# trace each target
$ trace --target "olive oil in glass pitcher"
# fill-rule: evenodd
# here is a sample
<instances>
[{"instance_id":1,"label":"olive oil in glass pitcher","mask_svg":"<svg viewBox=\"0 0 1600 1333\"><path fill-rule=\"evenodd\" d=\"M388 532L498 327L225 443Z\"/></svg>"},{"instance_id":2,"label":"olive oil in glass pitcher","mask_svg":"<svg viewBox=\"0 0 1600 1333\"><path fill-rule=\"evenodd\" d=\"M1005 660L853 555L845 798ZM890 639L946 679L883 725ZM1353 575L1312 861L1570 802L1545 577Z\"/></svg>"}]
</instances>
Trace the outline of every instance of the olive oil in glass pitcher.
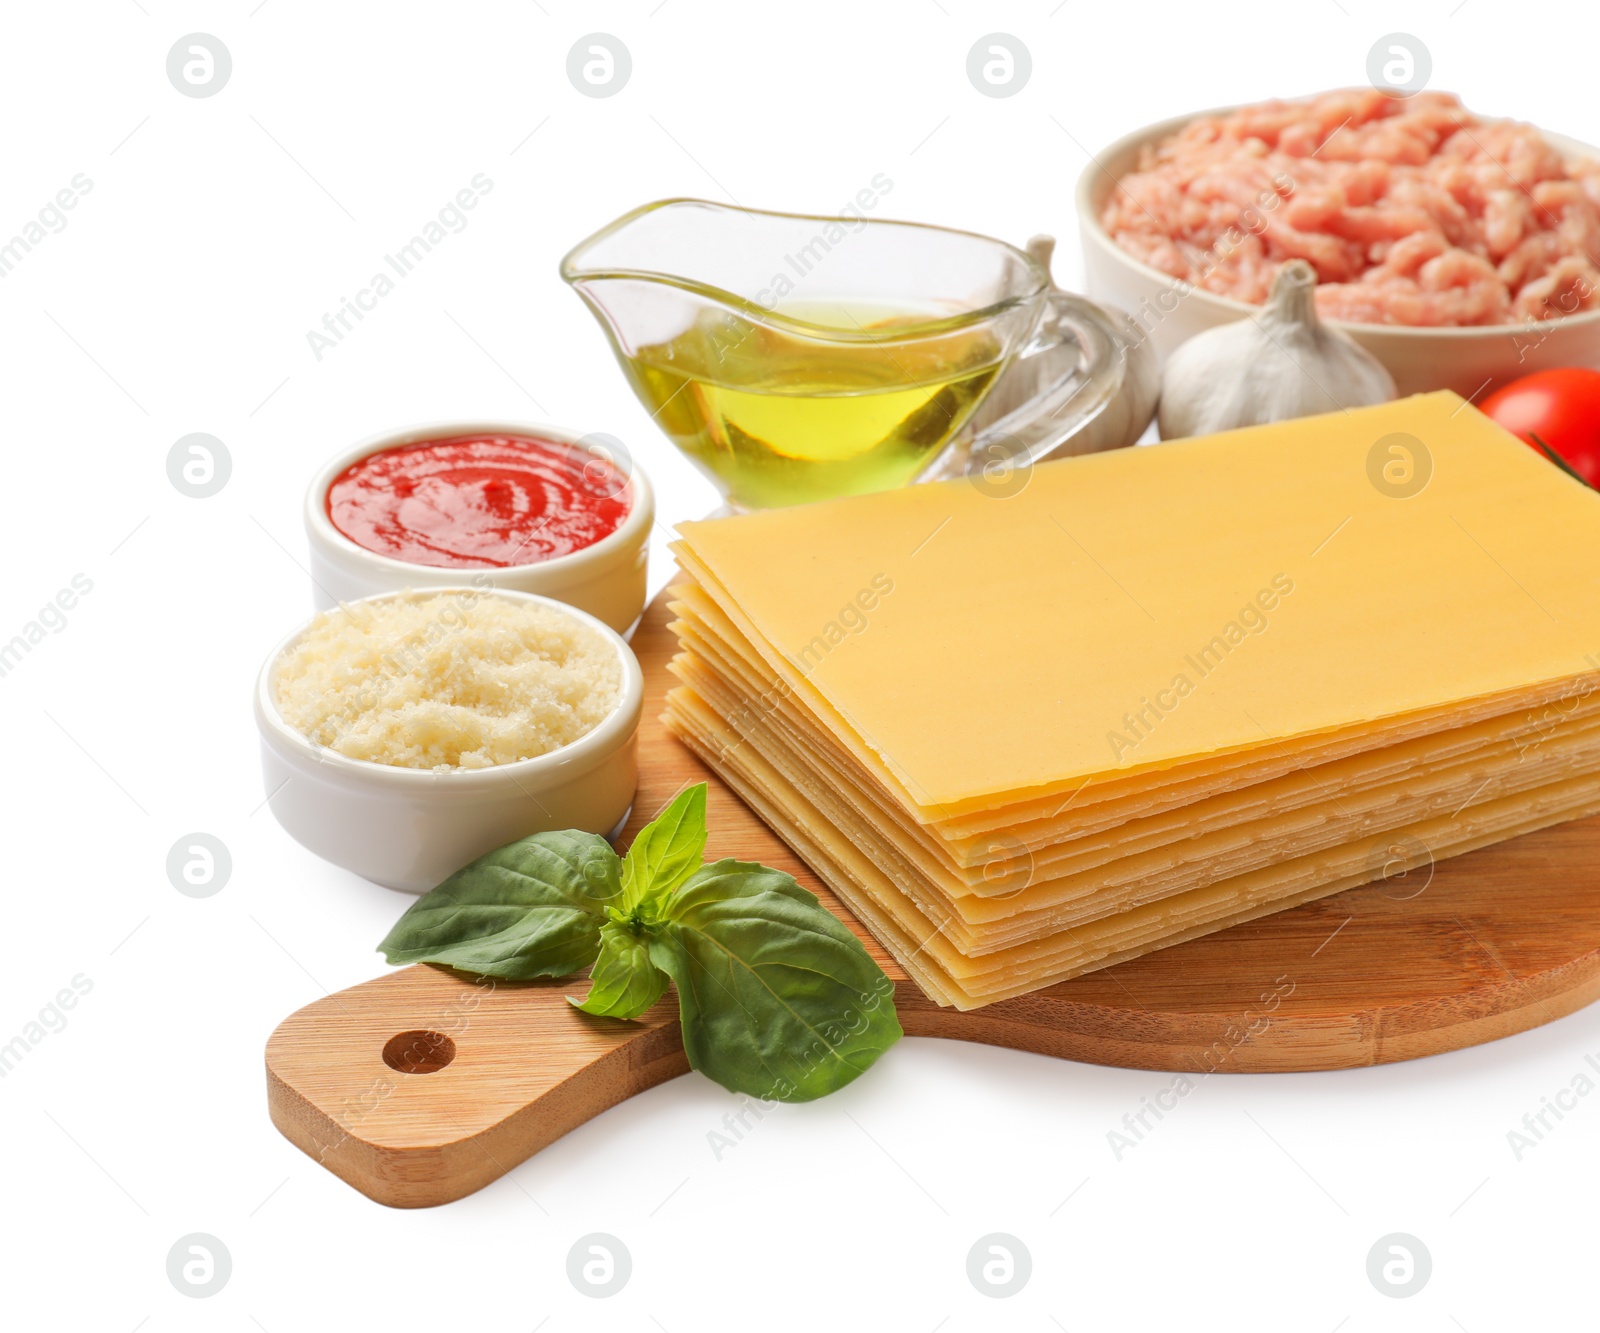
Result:
<instances>
[{"instance_id":1,"label":"olive oil in glass pitcher","mask_svg":"<svg viewBox=\"0 0 1600 1333\"><path fill-rule=\"evenodd\" d=\"M671 200L637 209L580 244L563 260L562 271L601 322L635 392L666 435L714 481L734 510L773 507L898 487L950 466L950 444L1015 354L1029 345L1051 300L1077 301L1051 289L1044 269L1024 252L989 238L910 223L766 213L692 200ZM1033 457L1077 427L1099 396L1091 392L1073 410L1036 423L1021 447Z\"/></svg>"}]
</instances>

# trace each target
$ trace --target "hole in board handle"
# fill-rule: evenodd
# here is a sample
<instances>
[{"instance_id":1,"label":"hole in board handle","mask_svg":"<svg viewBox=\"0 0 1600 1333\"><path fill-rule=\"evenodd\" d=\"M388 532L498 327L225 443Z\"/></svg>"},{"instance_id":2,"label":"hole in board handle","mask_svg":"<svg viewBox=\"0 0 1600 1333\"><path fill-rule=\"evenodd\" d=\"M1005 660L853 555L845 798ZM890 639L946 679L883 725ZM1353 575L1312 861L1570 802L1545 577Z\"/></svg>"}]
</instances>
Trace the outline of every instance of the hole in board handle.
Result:
<instances>
[{"instance_id":1,"label":"hole in board handle","mask_svg":"<svg viewBox=\"0 0 1600 1333\"><path fill-rule=\"evenodd\" d=\"M384 1063L393 1070L407 1074L429 1074L443 1069L452 1062L456 1054L455 1044L449 1036L426 1030L413 1030L396 1034L386 1042L382 1054Z\"/></svg>"}]
</instances>

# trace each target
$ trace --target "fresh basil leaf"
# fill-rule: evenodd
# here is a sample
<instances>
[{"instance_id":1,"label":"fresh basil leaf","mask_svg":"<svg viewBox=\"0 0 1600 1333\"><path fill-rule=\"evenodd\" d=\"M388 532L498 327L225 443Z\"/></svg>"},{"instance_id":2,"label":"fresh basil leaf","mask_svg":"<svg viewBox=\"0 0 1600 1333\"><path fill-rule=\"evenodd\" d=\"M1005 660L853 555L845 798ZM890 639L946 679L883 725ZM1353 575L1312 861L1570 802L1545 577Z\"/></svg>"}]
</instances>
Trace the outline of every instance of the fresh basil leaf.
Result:
<instances>
[{"instance_id":1,"label":"fresh basil leaf","mask_svg":"<svg viewBox=\"0 0 1600 1333\"><path fill-rule=\"evenodd\" d=\"M656 900L672 892L700 868L707 839L706 812L707 784L700 783L683 791L637 834L626 854L622 867L623 898L620 910L628 914L648 900Z\"/></svg>"},{"instance_id":2,"label":"fresh basil leaf","mask_svg":"<svg viewBox=\"0 0 1600 1333\"><path fill-rule=\"evenodd\" d=\"M647 941L627 925L609 921L600 929L601 949L590 976L591 986L588 996L581 1003L569 996L569 1002L585 1013L622 1019L636 1019L658 1001L669 983L669 978L650 961Z\"/></svg>"},{"instance_id":3,"label":"fresh basil leaf","mask_svg":"<svg viewBox=\"0 0 1600 1333\"><path fill-rule=\"evenodd\" d=\"M892 1003L892 984L854 935L788 874L750 863L724 859L693 874L660 909L665 918L650 931L649 957L677 984L683 1036L691 1066L731 1090L770 1100L799 1102L825 1095L853 1081L903 1034Z\"/></svg>"},{"instance_id":4,"label":"fresh basil leaf","mask_svg":"<svg viewBox=\"0 0 1600 1333\"><path fill-rule=\"evenodd\" d=\"M390 963L431 962L478 974L509 979L570 975L596 960L606 908L620 899L620 859L601 836L570 831L531 835L476 860L423 896L403 915L378 948Z\"/></svg>"}]
</instances>

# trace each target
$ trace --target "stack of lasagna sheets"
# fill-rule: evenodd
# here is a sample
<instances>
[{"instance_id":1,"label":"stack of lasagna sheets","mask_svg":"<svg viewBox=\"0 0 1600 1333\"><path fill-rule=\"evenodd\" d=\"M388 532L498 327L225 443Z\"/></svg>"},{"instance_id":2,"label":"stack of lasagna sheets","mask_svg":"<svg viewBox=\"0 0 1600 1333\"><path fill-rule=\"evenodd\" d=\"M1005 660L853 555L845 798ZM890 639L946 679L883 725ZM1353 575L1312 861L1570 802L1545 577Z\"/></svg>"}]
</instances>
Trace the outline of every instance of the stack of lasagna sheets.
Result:
<instances>
[{"instance_id":1,"label":"stack of lasagna sheets","mask_svg":"<svg viewBox=\"0 0 1600 1333\"><path fill-rule=\"evenodd\" d=\"M937 1002L972 1009L1324 895L1600 809L1600 498L1448 392L1372 408L1042 465L1005 483L960 480L683 526L669 726L811 866Z\"/></svg>"}]
</instances>

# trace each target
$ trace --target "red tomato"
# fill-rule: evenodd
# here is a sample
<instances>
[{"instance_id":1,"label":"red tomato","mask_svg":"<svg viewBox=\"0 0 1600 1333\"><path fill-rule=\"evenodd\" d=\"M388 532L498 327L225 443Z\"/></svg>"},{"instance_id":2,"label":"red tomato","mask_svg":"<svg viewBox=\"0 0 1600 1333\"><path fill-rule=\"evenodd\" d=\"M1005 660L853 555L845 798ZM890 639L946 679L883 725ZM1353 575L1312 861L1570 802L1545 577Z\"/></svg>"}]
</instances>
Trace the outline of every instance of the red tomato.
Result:
<instances>
[{"instance_id":1,"label":"red tomato","mask_svg":"<svg viewBox=\"0 0 1600 1333\"><path fill-rule=\"evenodd\" d=\"M1532 437L1536 435L1593 487L1600 487L1600 371L1583 368L1560 368L1533 373L1514 381L1489 396L1480 406L1486 415L1537 449Z\"/></svg>"}]
</instances>

